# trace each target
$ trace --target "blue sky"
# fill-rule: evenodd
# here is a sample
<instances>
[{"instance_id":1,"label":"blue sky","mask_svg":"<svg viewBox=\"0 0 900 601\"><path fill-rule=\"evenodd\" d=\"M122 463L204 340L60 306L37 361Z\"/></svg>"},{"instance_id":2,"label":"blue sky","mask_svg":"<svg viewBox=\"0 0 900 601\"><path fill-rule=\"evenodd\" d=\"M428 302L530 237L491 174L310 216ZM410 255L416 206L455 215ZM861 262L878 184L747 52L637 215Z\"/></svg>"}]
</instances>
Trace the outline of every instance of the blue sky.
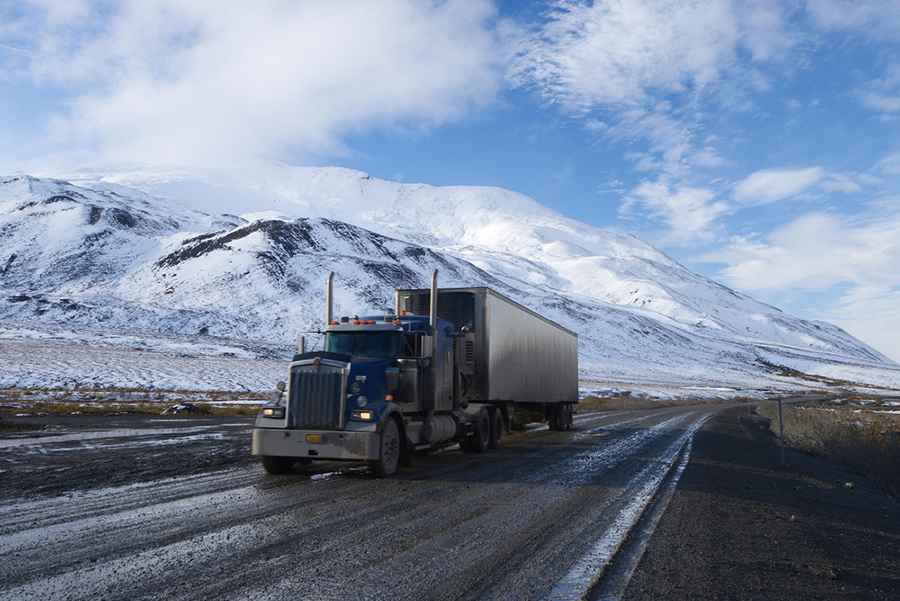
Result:
<instances>
[{"instance_id":1,"label":"blue sky","mask_svg":"<svg viewBox=\"0 0 900 601\"><path fill-rule=\"evenodd\" d=\"M358 4L262 2L252 10L215 1L0 1L0 168L42 171L91 165L192 163L218 165L260 158L303 164L338 164L386 178L442 184L488 184L521 191L565 214L602 227L634 232L693 269L801 316L831 320L900 360L900 210L900 5L896 0L686 1L573 2L403 1Z\"/></svg>"}]
</instances>

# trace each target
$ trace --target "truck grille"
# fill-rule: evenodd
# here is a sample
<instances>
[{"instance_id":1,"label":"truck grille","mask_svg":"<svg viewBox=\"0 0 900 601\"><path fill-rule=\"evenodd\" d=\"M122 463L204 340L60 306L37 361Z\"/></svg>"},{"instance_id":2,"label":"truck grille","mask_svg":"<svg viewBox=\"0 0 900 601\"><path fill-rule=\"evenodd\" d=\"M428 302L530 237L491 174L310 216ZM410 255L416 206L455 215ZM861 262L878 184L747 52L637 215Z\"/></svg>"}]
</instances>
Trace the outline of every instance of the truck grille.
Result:
<instances>
[{"instance_id":1,"label":"truck grille","mask_svg":"<svg viewBox=\"0 0 900 601\"><path fill-rule=\"evenodd\" d=\"M316 366L295 366L291 372L290 397L288 412L288 428L339 429L342 425L344 372L340 368L322 365Z\"/></svg>"}]
</instances>

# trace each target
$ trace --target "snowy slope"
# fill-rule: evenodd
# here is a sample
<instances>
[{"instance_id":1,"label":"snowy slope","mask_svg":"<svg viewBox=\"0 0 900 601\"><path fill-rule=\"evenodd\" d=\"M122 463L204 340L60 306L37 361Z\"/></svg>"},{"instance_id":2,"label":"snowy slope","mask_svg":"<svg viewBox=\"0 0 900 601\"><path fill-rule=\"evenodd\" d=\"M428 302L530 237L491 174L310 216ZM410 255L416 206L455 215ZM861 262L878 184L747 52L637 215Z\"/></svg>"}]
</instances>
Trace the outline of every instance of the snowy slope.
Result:
<instances>
[{"instance_id":1,"label":"snowy slope","mask_svg":"<svg viewBox=\"0 0 900 601\"><path fill-rule=\"evenodd\" d=\"M792 385L764 363L786 365L789 360L826 371L837 365L849 373L874 373L879 385L900 385L900 369L877 352L831 324L800 320L695 274L634 237L604 231L564 217L519 194L498 188L413 186L375 179L350 169L267 166L237 172L80 174L78 184L26 177L0 179L0 299L0 317L23 324L43 323L184 335L201 334L289 343L297 332L319 328L322 311L322 281L326 272L336 271L338 314L388 309L393 286L424 286L432 269L440 269L442 285L489 285L580 332L583 377L588 380L661 382L751 388Z\"/></svg>"}]
</instances>

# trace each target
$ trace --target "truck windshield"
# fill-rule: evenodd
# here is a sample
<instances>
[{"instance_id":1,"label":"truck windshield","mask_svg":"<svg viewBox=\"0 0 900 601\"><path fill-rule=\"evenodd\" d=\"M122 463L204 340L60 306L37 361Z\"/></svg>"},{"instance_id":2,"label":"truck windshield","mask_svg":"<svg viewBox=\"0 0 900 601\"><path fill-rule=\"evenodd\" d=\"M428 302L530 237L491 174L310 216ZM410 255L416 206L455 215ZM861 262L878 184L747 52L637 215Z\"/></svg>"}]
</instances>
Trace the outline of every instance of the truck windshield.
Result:
<instances>
[{"instance_id":1,"label":"truck windshield","mask_svg":"<svg viewBox=\"0 0 900 601\"><path fill-rule=\"evenodd\" d=\"M381 358L395 358L404 354L405 346L402 334L398 332L385 332L328 332L326 336L326 351L361 356Z\"/></svg>"}]
</instances>

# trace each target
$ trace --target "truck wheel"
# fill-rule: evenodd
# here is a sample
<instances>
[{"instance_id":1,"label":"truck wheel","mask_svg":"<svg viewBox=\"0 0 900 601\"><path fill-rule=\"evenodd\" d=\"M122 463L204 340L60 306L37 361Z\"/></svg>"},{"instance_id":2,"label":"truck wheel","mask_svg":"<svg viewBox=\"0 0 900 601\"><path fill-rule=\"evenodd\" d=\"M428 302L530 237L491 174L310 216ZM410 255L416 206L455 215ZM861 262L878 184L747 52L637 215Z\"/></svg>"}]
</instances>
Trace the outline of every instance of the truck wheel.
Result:
<instances>
[{"instance_id":1,"label":"truck wheel","mask_svg":"<svg viewBox=\"0 0 900 601\"><path fill-rule=\"evenodd\" d=\"M262 463L264 468L267 473L276 475L288 473L291 469L294 462L292 458L273 456L262 456Z\"/></svg>"},{"instance_id":2,"label":"truck wheel","mask_svg":"<svg viewBox=\"0 0 900 601\"><path fill-rule=\"evenodd\" d=\"M489 413L491 414L490 427L490 436L488 446L491 449L498 449L501 445L504 427L502 412L499 408Z\"/></svg>"},{"instance_id":3,"label":"truck wheel","mask_svg":"<svg viewBox=\"0 0 900 601\"><path fill-rule=\"evenodd\" d=\"M393 475L397 472L401 451L401 443L397 421L393 418L389 418L386 422L381 437L380 459L370 462L370 467L378 477L385 477Z\"/></svg>"},{"instance_id":4,"label":"truck wheel","mask_svg":"<svg viewBox=\"0 0 900 601\"><path fill-rule=\"evenodd\" d=\"M489 446L491 434L490 433L491 428L489 415L487 411L481 411L473 421L473 430L472 435L463 441L462 447L464 451L471 452L481 453L487 450Z\"/></svg>"}]
</instances>

